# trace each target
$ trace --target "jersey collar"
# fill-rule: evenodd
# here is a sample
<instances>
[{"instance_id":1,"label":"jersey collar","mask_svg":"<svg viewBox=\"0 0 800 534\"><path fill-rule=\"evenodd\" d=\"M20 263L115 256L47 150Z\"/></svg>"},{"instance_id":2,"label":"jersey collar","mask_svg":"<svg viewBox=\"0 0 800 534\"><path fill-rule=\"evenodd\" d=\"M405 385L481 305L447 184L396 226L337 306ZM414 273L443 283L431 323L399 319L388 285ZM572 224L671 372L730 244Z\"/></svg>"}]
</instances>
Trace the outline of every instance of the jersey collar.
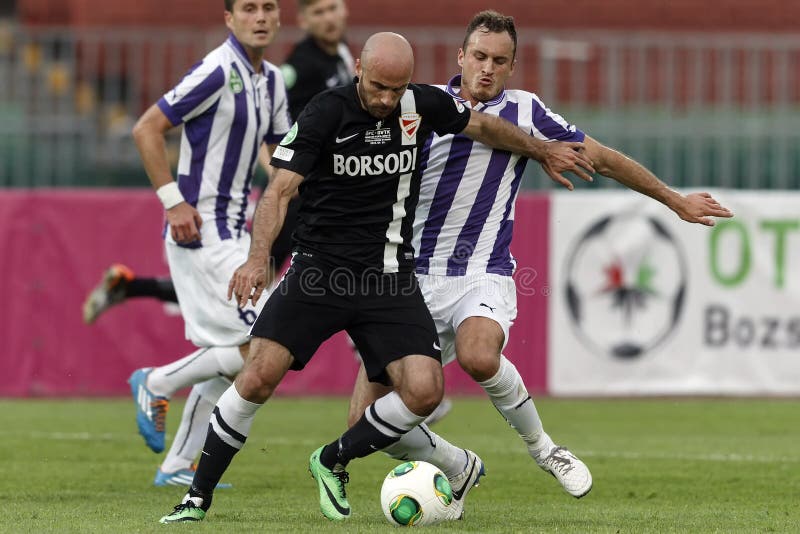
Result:
<instances>
[{"instance_id":1,"label":"jersey collar","mask_svg":"<svg viewBox=\"0 0 800 534\"><path fill-rule=\"evenodd\" d=\"M234 51L239 58L244 64L250 74L255 74L255 70L254 70L246 52L245 51L242 45L235 37L232 33L230 33L226 42ZM266 71L263 64L264 62L262 60L262 73L265 73Z\"/></svg>"},{"instance_id":2,"label":"jersey collar","mask_svg":"<svg viewBox=\"0 0 800 534\"><path fill-rule=\"evenodd\" d=\"M460 89L462 77L460 74L452 77L448 83L446 89L451 96L462 103L468 102L460 96ZM505 89L503 88L499 94L494 99L484 102L479 102L476 108L483 108L499 104L505 99Z\"/></svg>"}]
</instances>

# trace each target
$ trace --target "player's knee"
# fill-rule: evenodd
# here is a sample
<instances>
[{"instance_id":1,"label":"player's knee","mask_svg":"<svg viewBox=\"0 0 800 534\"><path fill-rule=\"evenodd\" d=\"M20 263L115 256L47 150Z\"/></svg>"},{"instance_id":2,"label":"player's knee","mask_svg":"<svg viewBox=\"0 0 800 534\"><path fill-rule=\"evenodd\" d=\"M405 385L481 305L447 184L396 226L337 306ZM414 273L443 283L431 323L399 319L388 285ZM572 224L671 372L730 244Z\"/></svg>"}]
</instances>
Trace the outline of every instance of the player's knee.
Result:
<instances>
[{"instance_id":1,"label":"player's knee","mask_svg":"<svg viewBox=\"0 0 800 534\"><path fill-rule=\"evenodd\" d=\"M273 383L252 368L245 368L237 376L235 380L235 384L237 391L242 398L248 401L256 403L263 403L271 396L278 384Z\"/></svg>"},{"instance_id":2,"label":"player's knee","mask_svg":"<svg viewBox=\"0 0 800 534\"><path fill-rule=\"evenodd\" d=\"M492 350L469 350L462 353L457 354L457 358L462 369L476 381L484 381L495 376L499 369L500 361L500 354Z\"/></svg>"},{"instance_id":3,"label":"player's knee","mask_svg":"<svg viewBox=\"0 0 800 534\"><path fill-rule=\"evenodd\" d=\"M437 380L436 377L421 377L420 379L411 381L406 384L405 391L400 392L402 399L411 412L419 416L426 416L433 412L443 398L444 389L442 380Z\"/></svg>"}]
</instances>

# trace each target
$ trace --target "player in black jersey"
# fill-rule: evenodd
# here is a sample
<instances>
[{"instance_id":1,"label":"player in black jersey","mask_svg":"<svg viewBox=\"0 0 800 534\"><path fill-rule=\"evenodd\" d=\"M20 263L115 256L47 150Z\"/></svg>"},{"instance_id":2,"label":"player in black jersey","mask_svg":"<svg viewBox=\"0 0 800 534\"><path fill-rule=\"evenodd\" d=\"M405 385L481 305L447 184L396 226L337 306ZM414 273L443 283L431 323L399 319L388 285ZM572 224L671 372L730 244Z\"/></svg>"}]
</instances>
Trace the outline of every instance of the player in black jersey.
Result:
<instances>
[{"instance_id":1,"label":"player in black jersey","mask_svg":"<svg viewBox=\"0 0 800 534\"><path fill-rule=\"evenodd\" d=\"M260 296L266 285L269 250L282 225L287 203L299 186L301 198L293 264L253 326L250 354L233 386L223 394L214 410L199 465L187 495L162 522L201 520L211 505L213 490L232 459L245 442L258 408L271 396L288 369L301 370L324 340L343 329L356 341L369 379L394 386L392 392L370 404L363 417L338 438L313 452L308 466L318 484L321 510L328 519L343 520L351 514L345 491L347 462L390 445L425 419L442 399L443 379L436 328L415 281L411 229L420 183L420 157L430 133L463 133L477 141L540 161L556 179L560 171L570 170L587 180L592 164L577 150L583 143L543 143L501 119L469 110L436 87L410 84L414 58L409 43L399 34L379 33L369 38L356 65L357 79L350 85L325 92L315 97L273 154L274 178L257 207L249 258L233 275L228 292L241 304Z\"/></svg>"}]
</instances>

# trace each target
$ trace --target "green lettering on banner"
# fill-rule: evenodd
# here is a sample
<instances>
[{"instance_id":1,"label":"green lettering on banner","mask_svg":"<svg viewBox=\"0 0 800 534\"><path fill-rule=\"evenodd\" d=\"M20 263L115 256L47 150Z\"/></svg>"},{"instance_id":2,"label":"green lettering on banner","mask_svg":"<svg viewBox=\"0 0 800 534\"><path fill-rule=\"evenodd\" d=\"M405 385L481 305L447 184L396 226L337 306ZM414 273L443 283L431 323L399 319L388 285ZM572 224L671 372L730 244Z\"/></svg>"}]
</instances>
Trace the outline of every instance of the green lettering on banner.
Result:
<instances>
[{"instance_id":1,"label":"green lettering on banner","mask_svg":"<svg viewBox=\"0 0 800 534\"><path fill-rule=\"evenodd\" d=\"M774 232L775 236L775 276L774 283L777 288L783 288L785 284L786 258L786 242L788 232L800 229L800 221L791 219L785 220L768 220L762 221L760 225L763 230Z\"/></svg>"},{"instance_id":2,"label":"green lettering on banner","mask_svg":"<svg viewBox=\"0 0 800 534\"><path fill-rule=\"evenodd\" d=\"M710 237L710 253L711 271L713 276L719 284L729 287L737 286L744 280L750 271L751 261L751 249L748 235L746 229L742 223L734 219L734 220L719 221L712 229ZM737 268L730 273L721 271L720 262L720 241L724 233L732 231L738 234L740 242L740 254Z\"/></svg>"}]
</instances>

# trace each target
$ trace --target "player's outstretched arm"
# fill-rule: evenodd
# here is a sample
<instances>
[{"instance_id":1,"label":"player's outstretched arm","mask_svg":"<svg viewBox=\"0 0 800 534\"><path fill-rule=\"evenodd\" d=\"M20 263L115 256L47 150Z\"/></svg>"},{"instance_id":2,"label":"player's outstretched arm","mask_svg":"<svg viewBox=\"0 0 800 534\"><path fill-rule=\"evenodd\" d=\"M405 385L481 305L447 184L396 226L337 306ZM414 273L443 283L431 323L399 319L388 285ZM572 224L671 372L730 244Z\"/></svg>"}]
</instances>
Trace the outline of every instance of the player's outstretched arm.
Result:
<instances>
[{"instance_id":1,"label":"player's outstretched arm","mask_svg":"<svg viewBox=\"0 0 800 534\"><path fill-rule=\"evenodd\" d=\"M708 193L695 193L684 195L672 189L668 186L642 165L621 153L602 144L587 135L584 142L586 153L594 163L598 173L613 179L629 188L655 199L664 204L671 209L682 219L688 222L712 226L716 223L712 217L732 217L733 213L722 205Z\"/></svg>"},{"instance_id":2,"label":"player's outstretched arm","mask_svg":"<svg viewBox=\"0 0 800 534\"><path fill-rule=\"evenodd\" d=\"M229 283L227 298L235 297L239 306L244 307L250 298L255 305L270 280L269 252L283 225L289 201L304 177L286 169L277 169L265 192L259 202L254 217L250 249L247 261L235 271Z\"/></svg>"},{"instance_id":3,"label":"player's outstretched arm","mask_svg":"<svg viewBox=\"0 0 800 534\"><path fill-rule=\"evenodd\" d=\"M579 149L585 148L582 142L545 142L527 134L507 120L480 112L473 111L470 115L469 123L462 133L476 141L491 147L505 150L528 157L540 162L546 173L556 182L571 190L574 185L560 173L568 171L591 183L592 179L589 173L595 172L591 159Z\"/></svg>"}]
</instances>

